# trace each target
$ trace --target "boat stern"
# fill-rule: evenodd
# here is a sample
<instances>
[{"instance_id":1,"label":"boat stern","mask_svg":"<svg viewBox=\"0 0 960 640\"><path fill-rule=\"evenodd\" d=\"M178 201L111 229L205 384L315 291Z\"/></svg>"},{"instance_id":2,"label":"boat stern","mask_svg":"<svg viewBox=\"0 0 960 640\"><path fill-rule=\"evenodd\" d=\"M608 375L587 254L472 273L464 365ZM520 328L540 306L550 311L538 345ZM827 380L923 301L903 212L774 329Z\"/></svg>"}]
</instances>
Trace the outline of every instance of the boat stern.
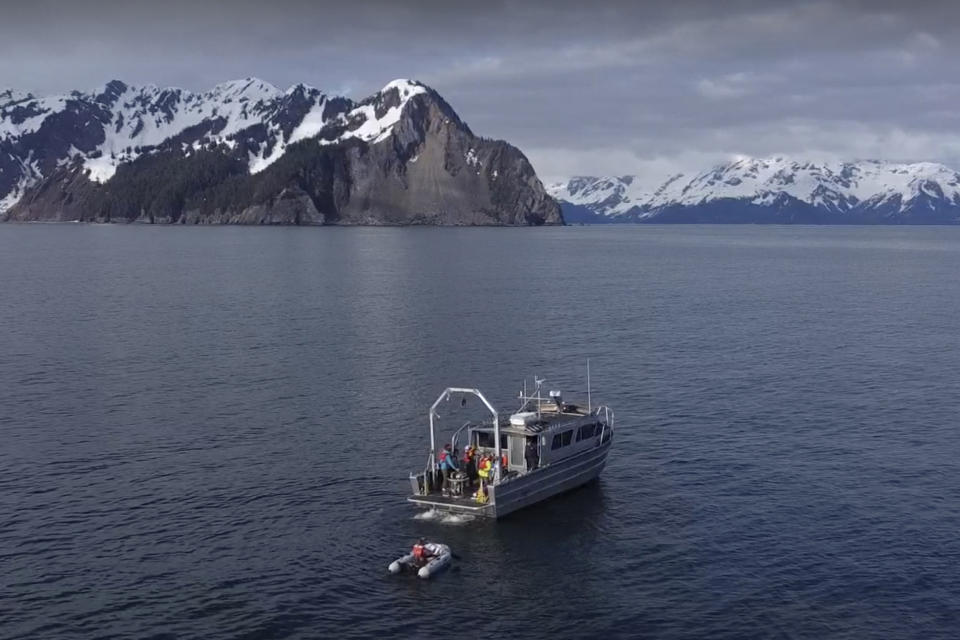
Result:
<instances>
[{"instance_id":1,"label":"boat stern","mask_svg":"<svg viewBox=\"0 0 960 640\"><path fill-rule=\"evenodd\" d=\"M411 495L406 499L417 507L426 510L438 511L458 515L467 515L475 517L496 517L495 507L492 503L480 504L470 497L453 497L437 495Z\"/></svg>"}]
</instances>

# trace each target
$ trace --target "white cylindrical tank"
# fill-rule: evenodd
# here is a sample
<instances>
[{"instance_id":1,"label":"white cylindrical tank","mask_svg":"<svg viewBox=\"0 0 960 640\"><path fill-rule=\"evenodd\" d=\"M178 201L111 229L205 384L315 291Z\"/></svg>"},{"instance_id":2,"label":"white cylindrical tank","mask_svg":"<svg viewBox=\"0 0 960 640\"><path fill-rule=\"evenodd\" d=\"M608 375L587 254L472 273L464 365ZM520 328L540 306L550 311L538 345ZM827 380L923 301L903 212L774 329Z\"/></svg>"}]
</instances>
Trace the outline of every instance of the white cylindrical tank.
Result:
<instances>
[{"instance_id":1,"label":"white cylindrical tank","mask_svg":"<svg viewBox=\"0 0 960 640\"><path fill-rule=\"evenodd\" d=\"M510 415L510 424L514 426L525 426L535 422L538 414L535 412L521 412Z\"/></svg>"}]
</instances>

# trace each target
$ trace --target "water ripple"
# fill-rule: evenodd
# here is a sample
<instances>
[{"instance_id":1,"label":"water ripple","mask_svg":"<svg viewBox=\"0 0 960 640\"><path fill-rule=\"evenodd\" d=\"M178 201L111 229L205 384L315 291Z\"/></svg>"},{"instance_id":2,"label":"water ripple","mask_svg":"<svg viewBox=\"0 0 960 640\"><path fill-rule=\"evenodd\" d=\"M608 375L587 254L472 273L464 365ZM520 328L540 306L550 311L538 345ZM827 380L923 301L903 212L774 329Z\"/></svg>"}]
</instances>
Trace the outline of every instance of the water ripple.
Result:
<instances>
[{"instance_id":1,"label":"water ripple","mask_svg":"<svg viewBox=\"0 0 960 640\"><path fill-rule=\"evenodd\" d=\"M595 228L542 230L424 229L191 229L0 226L0 353L0 508L0 636L7 638L309 638L428 637L443 629L467 637L848 638L954 638L959 624L960 439L956 426L960 300L954 257L959 229ZM540 373L565 390L583 387L579 363L592 357L594 390L618 410L617 442L601 481L495 523L415 513L403 500L408 470L424 464L426 408L446 384L477 385L499 402L513 397L520 376ZM444 540L463 558L431 582L387 576L384 567L421 535ZM441 406L442 419L459 425L457 407Z\"/></svg>"}]
</instances>

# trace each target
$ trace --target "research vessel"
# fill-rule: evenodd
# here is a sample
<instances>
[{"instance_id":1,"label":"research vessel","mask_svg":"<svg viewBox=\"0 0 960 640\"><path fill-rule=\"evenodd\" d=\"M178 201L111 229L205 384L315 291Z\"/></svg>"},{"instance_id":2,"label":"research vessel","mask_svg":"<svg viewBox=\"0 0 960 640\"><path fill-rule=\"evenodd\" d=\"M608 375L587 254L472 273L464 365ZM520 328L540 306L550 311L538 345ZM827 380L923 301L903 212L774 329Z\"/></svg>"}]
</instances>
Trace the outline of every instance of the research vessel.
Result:
<instances>
[{"instance_id":1,"label":"research vessel","mask_svg":"<svg viewBox=\"0 0 960 640\"><path fill-rule=\"evenodd\" d=\"M604 467L614 436L614 411L605 405L593 406L588 384L586 404L566 402L561 391L550 391L548 397L542 397L541 389L545 380L535 378L532 393L521 392L519 410L506 413L499 412L477 388L446 387L429 410L430 448L429 457L425 469L410 474L411 495L407 499L419 508L490 518L498 518L570 490L596 479ZM490 414L490 419L479 422L467 422L454 432L448 442L441 442L437 435L438 405L458 396L464 405L469 395L478 398ZM458 471L447 471L446 482L441 467L444 455L455 457ZM474 464L465 463L460 456L461 445L465 452L469 450ZM486 479L472 468L486 460Z\"/></svg>"}]
</instances>

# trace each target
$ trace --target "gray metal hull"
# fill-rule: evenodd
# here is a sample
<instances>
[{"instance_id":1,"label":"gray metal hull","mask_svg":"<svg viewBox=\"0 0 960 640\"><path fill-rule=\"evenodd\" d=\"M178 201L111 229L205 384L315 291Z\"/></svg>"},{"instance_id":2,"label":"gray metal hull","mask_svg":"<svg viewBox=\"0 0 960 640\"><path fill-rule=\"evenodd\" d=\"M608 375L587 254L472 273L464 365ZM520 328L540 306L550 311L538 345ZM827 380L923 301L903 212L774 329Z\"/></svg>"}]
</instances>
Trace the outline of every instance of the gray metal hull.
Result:
<instances>
[{"instance_id":1,"label":"gray metal hull","mask_svg":"<svg viewBox=\"0 0 960 640\"><path fill-rule=\"evenodd\" d=\"M518 510L578 487L597 478L604 467L612 439L606 443L577 455L501 483L491 488L491 507L482 515L500 518Z\"/></svg>"}]
</instances>

